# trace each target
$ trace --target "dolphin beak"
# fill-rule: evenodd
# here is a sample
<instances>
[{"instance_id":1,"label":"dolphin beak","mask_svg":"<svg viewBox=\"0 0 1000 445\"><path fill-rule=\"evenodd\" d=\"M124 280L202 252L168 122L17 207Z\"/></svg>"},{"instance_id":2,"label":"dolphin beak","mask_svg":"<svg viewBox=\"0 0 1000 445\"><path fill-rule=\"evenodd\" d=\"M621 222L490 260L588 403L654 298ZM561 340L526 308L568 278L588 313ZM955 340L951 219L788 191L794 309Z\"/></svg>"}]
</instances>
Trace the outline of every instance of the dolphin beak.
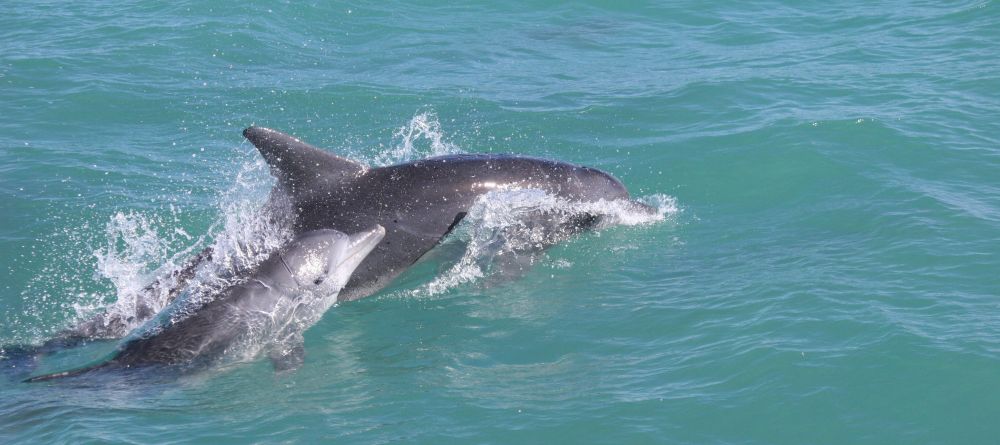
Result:
<instances>
[{"instance_id":1,"label":"dolphin beak","mask_svg":"<svg viewBox=\"0 0 1000 445\"><path fill-rule=\"evenodd\" d=\"M349 244L344 255L337 266L338 270L353 271L381 241L385 235L385 229L380 225L376 225L368 230L349 235Z\"/></svg>"}]
</instances>

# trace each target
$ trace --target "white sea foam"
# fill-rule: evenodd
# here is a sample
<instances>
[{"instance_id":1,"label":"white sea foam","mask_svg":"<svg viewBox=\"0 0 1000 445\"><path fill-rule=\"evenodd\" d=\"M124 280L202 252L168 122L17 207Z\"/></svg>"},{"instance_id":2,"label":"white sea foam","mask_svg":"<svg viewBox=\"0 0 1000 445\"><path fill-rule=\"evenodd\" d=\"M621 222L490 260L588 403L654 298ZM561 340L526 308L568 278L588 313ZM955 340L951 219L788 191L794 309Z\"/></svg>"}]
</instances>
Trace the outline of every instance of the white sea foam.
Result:
<instances>
[{"instance_id":1,"label":"white sea foam","mask_svg":"<svg viewBox=\"0 0 1000 445\"><path fill-rule=\"evenodd\" d=\"M263 161L255 157L253 161L243 162L237 170L230 187L220 194L217 203L219 217L206 234L196 238L187 234L176 219L166 221L153 215L136 212L120 212L112 216L105 229L106 244L95 250L98 277L110 281L115 288L115 300L105 306L99 301L78 302L74 306L79 320L87 319L99 309L114 336L123 335L143 322L142 311L160 312L170 301L170 290L178 283L173 273L183 267L190 258L206 247L212 249L212 260L200 265L187 285L186 297L197 298L211 294L210 290L227 286L239 272L251 269L290 238L287 204L278 200L267 204L267 198L273 182ZM183 243L184 248L170 250L179 243ZM151 290L146 289L151 283L156 283Z\"/></svg>"},{"instance_id":2,"label":"white sea foam","mask_svg":"<svg viewBox=\"0 0 1000 445\"><path fill-rule=\"evenodd\" d=\"M678 213L679 209L675 198L665 195L653 195L639 199L651 208L645 208L627 200L584 202L569 201L536 189L521 189L491 192L480 197L448 241L465 243L465 250L456 263L423 286L409 292L413 295L437 295L459 285L478 281L495 273L502 273L511 266L521 268L532 265L541 249L570 236L573 230L553 230L552 224L570 224L581 215L598 216L598 230L616 225L636 226L658 223ZM539 215L544 215L543 222L539 223Z\"/></svg>"}]
</instances>

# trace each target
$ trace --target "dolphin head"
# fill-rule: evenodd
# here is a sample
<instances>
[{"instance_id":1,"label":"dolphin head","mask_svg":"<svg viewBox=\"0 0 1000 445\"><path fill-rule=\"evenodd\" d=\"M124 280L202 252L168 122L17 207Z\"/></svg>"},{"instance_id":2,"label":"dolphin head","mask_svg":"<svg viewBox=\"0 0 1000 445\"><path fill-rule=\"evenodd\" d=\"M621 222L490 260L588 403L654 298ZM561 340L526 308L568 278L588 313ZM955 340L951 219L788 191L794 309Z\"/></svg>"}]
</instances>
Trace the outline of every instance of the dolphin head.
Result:
<instances>
[{"instance_id":1,"label":"dolphin head","mask_svg":"<svg viewBox=\"0 0 1000 445\"><path fill-rule=\"evenodd\" d=\"M336 294L347 282L354 271L365 257L369 254L385 235L383 226L377 225L370 229L350 235L331 229L324 229L307 232L298 236L280 252L280 258L298 288L315 292L324 295Z\"/></svg>"}]
</instances>

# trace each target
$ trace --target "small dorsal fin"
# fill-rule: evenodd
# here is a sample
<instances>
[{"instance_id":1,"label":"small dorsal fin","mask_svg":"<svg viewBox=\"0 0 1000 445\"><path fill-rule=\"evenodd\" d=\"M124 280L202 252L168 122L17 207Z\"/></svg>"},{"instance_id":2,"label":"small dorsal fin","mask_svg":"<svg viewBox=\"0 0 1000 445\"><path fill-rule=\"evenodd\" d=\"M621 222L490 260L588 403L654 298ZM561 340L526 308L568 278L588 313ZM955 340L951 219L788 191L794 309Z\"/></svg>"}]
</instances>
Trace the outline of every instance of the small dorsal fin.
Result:
<instances>
[{"instance_id":1,"label":"small dorsal fin","mask_svg":"<svg viewBox=\"0 0 1000 445\"><path fill-rule=\"evenodd\" d=\"M271 172L278 180L281 187L287 192L293 194L299 189L318 182L330 184L350 179L362 175L368 167L351 160L334 155L304 142L292 136L268 128L252 126L244 129L243 134L258 150L271 168Z\"/></svg>"}]
</instances>

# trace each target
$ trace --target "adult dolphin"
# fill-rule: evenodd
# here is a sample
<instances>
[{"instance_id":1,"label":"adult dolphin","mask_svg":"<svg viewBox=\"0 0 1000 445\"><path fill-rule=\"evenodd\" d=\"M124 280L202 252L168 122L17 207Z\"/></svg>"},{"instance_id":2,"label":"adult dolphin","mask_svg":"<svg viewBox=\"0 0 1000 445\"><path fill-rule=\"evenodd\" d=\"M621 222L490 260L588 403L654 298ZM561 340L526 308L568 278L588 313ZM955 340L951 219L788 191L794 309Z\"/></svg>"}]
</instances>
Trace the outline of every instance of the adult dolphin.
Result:
<instances>
[{"instance_id":1,"label":"adult dolphin","mask_svg":"<svg viewBox=\"0 0 1000 445\"><path fill-rule=\"evenodd\" d=\"M372 168L312 146L292 136L267 128L251 126L242 133L260 152L277 181L271 199L289 199L294 233L330 228L351 233L378 224L386 229L385 240L362 262L340 294L340 301L355 300L372 294L382 288L436 245L456 226L480 197L493 190L537 189L570 202L629 200L629 193L620 181L600 170L557 161L514 155L470 154L434 157L383 167ZM152 310L138 310L125 321L120 314L104 313L63 332L60 338L115 338L126 334L126 327L153 314ZM601 216L584 212L574 215L542 215L540 227L549 231L570 232L587 228L597 223ZM211 260L211 250L207 249L162 282L173 285L166 298L174 298L201 263ZM635 208L653 212L648 206L633 201ZM154 293L160 282L146 288L145 292Z\"/></svg>"}]
</instances>

